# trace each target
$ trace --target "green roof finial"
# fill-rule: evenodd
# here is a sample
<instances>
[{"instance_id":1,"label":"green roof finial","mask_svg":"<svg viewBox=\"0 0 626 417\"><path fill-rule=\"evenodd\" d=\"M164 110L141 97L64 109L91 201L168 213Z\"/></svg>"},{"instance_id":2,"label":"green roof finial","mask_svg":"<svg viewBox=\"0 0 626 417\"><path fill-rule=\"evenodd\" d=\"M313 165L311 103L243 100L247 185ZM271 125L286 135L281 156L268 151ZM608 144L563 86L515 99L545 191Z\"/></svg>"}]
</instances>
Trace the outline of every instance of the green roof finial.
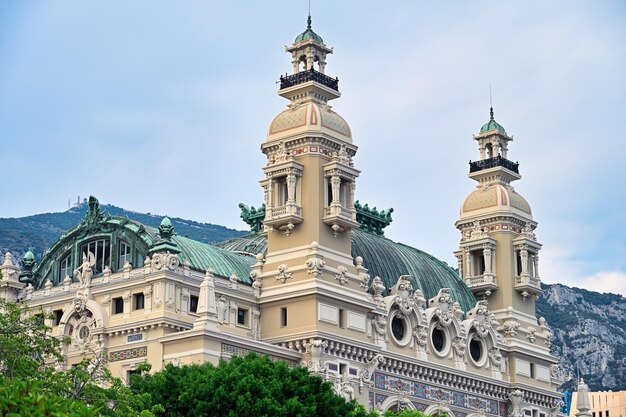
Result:
<instances>
[{"instance_id":1,"label":"green roof finial","mask_svg":"<svg viewBox=\"0 0 626 417\"><path fill-rule=\"evenodd\" d=\"M490 120L493 121L494 121L494 114L493 107L490 107Z\"/></svg>"},{"instance_id":2,"label":"green roof finial","mask_svg":"<svg viewBox=\"0 0 626 417\"><path fill-rule=\"evenodd\" d=\"M309 13L307 21L307 29L311 29L312 28L311 23L312 25L312 21L310 13Z\"/></svg>"}]
</instances>

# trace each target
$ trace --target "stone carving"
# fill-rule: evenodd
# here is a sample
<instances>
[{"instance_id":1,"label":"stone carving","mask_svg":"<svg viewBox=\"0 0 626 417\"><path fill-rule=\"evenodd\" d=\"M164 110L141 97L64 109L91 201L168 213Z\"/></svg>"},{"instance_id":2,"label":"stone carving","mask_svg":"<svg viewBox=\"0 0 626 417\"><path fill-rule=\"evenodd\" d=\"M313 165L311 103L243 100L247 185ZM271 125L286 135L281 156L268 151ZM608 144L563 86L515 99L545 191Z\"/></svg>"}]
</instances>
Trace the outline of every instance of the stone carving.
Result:
<instances>
[{"instance_id":1,"label":"stone carving","mask_svg":"<svg viewBox=\"0 0 626 417\"><path fill-rule=\"evenodd\" d=\"M368 272L367 268L363 267L363 257L357 256L354 260L358 272L359 282L359 287L365 289L363 290L367 292L369 288L370 275L366 272Z\"/></svg>"},{"instance_id":2,"label":"stone carving","mask_svg":"<svg viewBox=\"0 0 626 417\"><path fill-rule=\"evenodd\" d=\"M478 301L475 307L467 313L468 320L472 320L471 321L469 328L474 330L478 337L483 338L487 336L492 328L492 320L494 316L489 310L487 301L482 300Z\"/></svg>"},{"instance_id":3,"label":"stone carving","mask_svg":"<svg viewBox=\"0 0 626 417\"><path fill-rule=\"evenodd\" d=\"M372 380L375 370L381 365L385 364L385 358L380 354L376 354L372 359L368 361L364 368L361 372L360 377L362 383L367 383L369 384Z\"/></svg>"},{"instance_id":4,"label":"stone carving","mask_svg":"<svg viewBox=\"0 0 626 417\"><path fill-rule=\"evenodd\" d=\"M465 360L466 346L463 338L458 337L457 336L452 343L452 347L456 356L457 359L462 362Z\"/></svg>"},{"instance_id":5,"label":"stone carving","mask_svg":"<svg viewBox=\"0 0 626 417\"><path fill-rule=\"evenodd\" d=\"M236 273L232 273L230 277L229 278L230 284L230 288L234 289L238 289L238 281L239 279Z\"/></svg>"},{"instance_id":6,"label":"stone carving","mask_svg":"<svg viewBox=\"0 0 626 417\"><path fill-rule=\"evenodd\" d=\"M348 271L346 267L340 264L337 268L338 274L336 274L334 278L339 281L341 285L345 285L349 282L349 278L345 275Z\"/></svg>"},{"instance_id":7,"label":"stone carving","mask_svg":"<svg viewBox=\"0 0 626 417\"><path fill-rule=\"evenodd\" d=\"M453 314L456 318L457 320L461 320L461 319L463 315L463 311L460 305L460 303L456 302L454 302L453 305Z\"/></svg>"},{"instance_id":8,"label":"stone carving","mask_svg":"<svg viewBox=\"0 0 626 417\"><path fill-rule=\"evenodd\" d=\"M387 321L384 316L380 314L376 314L371 320L374 331L380 340L385 341L386 337L386 331Z\"/></svg>"},{"instance_id":9,"label":"stone carving","mask_svg":"<svg viewBox=\"0 0 626 417\"><path fill-rule=\"evenodd\" d=\"M523 400L523 393L520 389L516 389L511 392L508 397L509 402L508 413L508 417L522 417L523 413L521 405Z\"/></svg>"},{"instance_id":10,"label":"stone carving","mask_svg":"<svg viewBox=\"0 0 626 417\"><path fill-rule=\"evenodd\" d=\"M151 267L150 272L158 271L163 270L169 270L180 273L180 262L179 258L177 254L173 254L169 252L163 253L154 253L149 263Z\"/></svg>"},{"instance_id":11,"label":"stone carving","mask_svg":"<svg viewBox=\"0 0 626 417\"><path fill-rule=\"evenodd\" d=\"M512 337L516 336L520 327L520 323L517 321L513 319L509 319L504 322L502 327L502 331L503 331L505 336L508 337Z\"/></svg>"},{"instance_id":12,"label":"stone carving","mask_svg":"<svg viewBox=\"0 0 626 417\"><path fill-rule=\"evenodd\" d=\"M415 339L416 344L422 349L427 348L428 335L428 331L426 326L419 325L415 327L413 331L413 335Z\"/></svg>"},{"instance_id":13,"label":"stone carving","mask_svg":"<svg viewBox=\"0 0 626 417\"><path fill-rule=\"evenodd\" d=\"M335 383L333 387L336 393L340 396L344 398L347 402L354 400L354 389L351 383L348 379L346 375L345 375Z\"/></svg>"},{"instance_id":14,"label":"stone carving","mask_svg":"<svg viewBox=\"0 0 626 417\"><path fill-rule=\"evenodd\" d=\"M74 276L77 277L82 287L86 289L91 287L91 279L93 275L93 271L92 268L95 264L95 256L92 252L88 252L88 254L83 254L82 259L82 263L79 267L74 270Z\"/></svg>"},{"instance_id":15,"label":"stone carving","mask_svg":"<svg viewBox=\"0 0 626 417\"><path fill-rule=\"evenodd\" d=\"M538 321L542 333L541 333L544 339L544 344L551 348L552 342L553 333L547 324L545 319L544 317L540 317Z\"/></svg>"},{"instance_id":16,"label":"stone carving","mask_svg":"<svg viewBox=\"0 0 626 417\"><path fill-rule=\"evenodd\" d=\"M382 305L383 303L383 297L382 295L386 288L383 283L380 277L376 276L373 280L372 284L373 298L374 302L378 304L378 305Z\"/></svg>"},{"instance_id":17,"label":"stone carving","mask_svg":"<svg viewBox=\"0 0 626 417\"><path fill-rule=\"evenodd\" d=\"M536 339L535 332L536 334L536 329L533 327L528 327L526 330L526 338L532 343L534 343Z\"/></svg>"},{"instance_id":18,"label":"stone carving","mask_svg":"<svg viewBox=\"0 0 626 417\"><path fill-rule=\"evenodd\" d=\"M200 318L205 319L211 318L215 319L218 315L218 310L215 292L215 282L214 271L210 268L208 268L205 274L203 281L200 286L198 305L197 312Z\"/></svg>"},{"instance_id":19,"label":"stone carving","mask_svg":"<svg viewBox=\"0 0 626 417\"><path fill-rule=\"evenodd\" d=\"M250 274L251 279L253 280L252 284L252 288L256 299L259 299L261 295L262 289L262 281L256 272L257 271L251 271Z\"/></svg>"},{"instance_id":20,"label":"stone carving","mask_svg":"<svg viewBox=\"0 0 626 417\"><path fill-rule=\"evenodd\" d=\"M322 271L326 264L325 260L321 257L316 257L314 258L310 258L305 261L305 264L307 268L307 274L313 274L316 278L321 275Z\"/></svg>"},{"instance_id":21,"label":"stone carving","mask_svg":"<svg viewBox=\"0 0 626 417\"><path fill-rule=\"evenodd\" d=\"M469 234L469 240L473 240L478 239L489 237L488 229L484 228L486 229L481 228L479 220L475 220L477 221L474 221L473 226Z\"/></svg>"},{"instance_id":22,"label":"stone carving","mask_svg":"<svg viewBox=\"0 0 626 417\"><path fill-rule=\"evenodd\" d=\"M251 331L251 335L254 340L260 340L260 334L261 336L260 329L260 310L256 309L252 309Z\"/></svg>"},{"instance_id":23,"label":"stone carving","mask_svg":"<svg viewBox=\"0 0 626 417\"><path fill-rule=\"evenodd\" d=\"M291 272L287 272L288 266L285 264L280 264L278 267L278 274L275 280L279 280L283 283L285 283L288 279L292 277L292 273Z\"/></svg>"},{"instance_id":24,"label":"stone carving","mask_svg":"<svg viewBox=\"0 0 626 417\"><path fill-rule=\"evenodd\" d=\"M410 275L401 275L396 285L396 296L393 301L397 304L400 311L402 315L407 316L412 313L415 307L417 307L415 301L413 297L413 288Z\"/></svg>"},{"instance_id":25,"label":"stone carving","mask_svg":"<svg viewBox=\"0 0 626 417\"><path fill-rule=\"evenodd\" d=\"M533 231L532 226L530 222L526 222L523 230L522 233L523 236L531 240L536 241L536 236L534 232Z\"/></svg>"},{"instance_id":26,"label":"stone carving","mask_svg":"<svg viewBox=\"0 0 626 417\"><path fill-rule=\"evenodd\" d=\"M451 290L448 288L444 288L439 291L438 295L429 300L429 305L434 308L435 306L434 315L439 321L442 326L447 327L451 324L456 317L453 309L453 305L450 294Z\"/></svg>"},{"instance_id":27,"label":"stone carving","mask_svg":"<svg viewBox=\"0 0 626 417\"><path fill-rule=\"evenodd\" d=\"M494 369L499 369L503 358L501 354L499 349L495 347L494 347L489 350L488 356L490 360L491 364Z\"/></svg>"},{"instance_id":28,"label":"stone carving","mask_svg":"<svg viewBox=\"0 0 626 417\"><path fill-rule=\"evenodd\" d=\"M303 360L302 365L307 367L310 372L317 373L322 373L325 369L325 365L322 365L321 356L328 346L327 342L320 339L316 339L314 340L310 340L304 345L308 356L308 360Z\"/></svg>"},{"instance_id":29,"label":"stone carving","mask_svg":"<svg viewBox=\"0 0 626 417\"><path fill-rule=\"evenodd\" d=\"M217 302L218 306L218 322L221 324L228 323L228 301L223 295L221 296L220 296Z\"/></svg>"}]
</instances>

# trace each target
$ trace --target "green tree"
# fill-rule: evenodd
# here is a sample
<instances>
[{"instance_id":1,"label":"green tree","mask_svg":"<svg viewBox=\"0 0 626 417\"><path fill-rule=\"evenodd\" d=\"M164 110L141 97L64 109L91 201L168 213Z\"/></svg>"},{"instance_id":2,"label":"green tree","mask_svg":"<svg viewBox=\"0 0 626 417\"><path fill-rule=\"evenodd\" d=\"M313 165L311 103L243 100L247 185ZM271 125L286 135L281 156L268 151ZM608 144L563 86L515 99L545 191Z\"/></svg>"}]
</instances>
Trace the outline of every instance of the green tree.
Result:
<instances>
[{"instance_id":1,"label":"green tree","mask_svg":"<svg viewBox=\"0 0 626 417\"><path fill-rule=\"evenodd\" d=\"M91 415L118 417L134 416L149 417L154 415L152 411L160 410L159 406L148 408L149 396L135 394L118 379L112 376L106 366L106 356L98 355L93 352L86 352L87 356L80 364L66 371L60 372L55 370L55 366L63 359L60 349L63 343L69 343L68 338L59 339L51 334L51 329L45 325L46 316L43 311L33 312L18 304L0 300L0 398L0 416L66 416L77 417Z\"/></svg>"},{"instance_id":2,"label":"green tree","mask_svg":"<svg viewBox=\"0 0 626 417\"><path fill-rule=\"evenodd\" d=\"M327 416L356 416L356 403L349 403L335 394L330 383L324 382L322 378L310 375L306 368L300 367L290 368L284 361L273 362L269 357L250 354L245 357L233 357L231 361L221 360L217 367L209 363L179 367L168 365L163 370L152 375L143 374L132 379L131 386L137 393L150 394L153 404L161 404L165 410L156 415L167 417L196 416L254 417L267 416L287 417L292 416L310 417ZM368 414L357 414L360 417Z\"/></svg>"}]
</instances>

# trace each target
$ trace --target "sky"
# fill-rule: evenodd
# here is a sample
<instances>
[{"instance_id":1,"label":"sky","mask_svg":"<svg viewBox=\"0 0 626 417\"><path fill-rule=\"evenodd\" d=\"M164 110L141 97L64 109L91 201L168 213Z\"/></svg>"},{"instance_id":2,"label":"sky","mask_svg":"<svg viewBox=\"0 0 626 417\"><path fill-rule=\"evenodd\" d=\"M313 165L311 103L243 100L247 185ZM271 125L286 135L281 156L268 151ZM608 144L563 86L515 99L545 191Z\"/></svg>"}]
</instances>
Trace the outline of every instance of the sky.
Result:
<instances>
[{"instance_id":1,"label":"sky","mask_svg":"<svg viewBox=\"0 0 626 417\"><path fill-rule=\"evenodd\" d=\"M626 295L626 1L418 1L312 0L313 28L335 52L327 59L327 74L338 77L342 97L330 104L351 124L354 143L360 147L354 163L362 172L357 182L356 198L380 209L394 207L393 222L386 230L386 237L420 248L454 266L460 235L454 227L462 201L476 186L467 176L469 159L478 160L478 148L472 137L489 118L489 84L492 90L495 117L515 139L509 146L509 159L519 162L522 179L512 185L531 203L541 249L539 271L543 281ZM0 2L0 160L3 193L0 202L0 218L66 210L68 202L94 194L104 204L246 229L239 217L238 202L259 206L264 196L259 184L265 159L259 150L271 121L288 103L276 94L278 76L291 71L290 56L283 51L306 26L308 0L220 1L8 1Z\"/></svg>"}]
</instances>

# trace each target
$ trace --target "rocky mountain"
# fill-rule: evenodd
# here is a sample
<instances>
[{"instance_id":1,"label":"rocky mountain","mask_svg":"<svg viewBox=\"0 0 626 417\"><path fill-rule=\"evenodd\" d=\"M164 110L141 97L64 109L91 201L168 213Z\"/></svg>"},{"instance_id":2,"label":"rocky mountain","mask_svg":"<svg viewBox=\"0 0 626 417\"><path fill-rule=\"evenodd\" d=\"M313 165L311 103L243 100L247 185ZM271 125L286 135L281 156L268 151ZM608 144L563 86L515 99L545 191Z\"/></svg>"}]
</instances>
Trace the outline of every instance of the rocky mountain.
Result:
<instances>
[{"instance_id":1,"label":"rocky mountain","mask_svg":"<svg viewBox=\"0 0 626 417\"><path fill-rule=\"evenodd\" d=\"M552 353L560 359L560 372L564 382L562 390L575 390L575 378L578 372L582 375L592 391L613 391L626 390L626 298L616 294L594 292L577 288L572 288L559 284L543 285L544 292L537 302L537 316L545 318L554 332Z\"/></svg>"},{"instance_id":2,"label":"rocky mountain","mask_svg":"<svg viewBox=\"0 0 626 417\"><path fill-rule=\"evenodd\" d=\"M563 390L573 390L577 371L583 376L593 391L610 390L626 390L626 298L615 294L604 294L555 284L543 286L544 291L537 303L537 316L546 318L554 333L552 350L554 355L560 358L560 372L564 381ZM0 254L10 251L19 261L27 250L33 250L36 259L41 259L43 253L63 232L72 228L83 218L87 209L85 203L64 212L39 214L20 218L0 218ZM170 218L178 234L204 242L213 243L243 235L247 232L230 229L218 225L203 223L176 218ZM159 225L163 216L133 212L110 205L102 205L100 209L113 215L125 216L155 228Z\"/></svg>"}]
</instances>

